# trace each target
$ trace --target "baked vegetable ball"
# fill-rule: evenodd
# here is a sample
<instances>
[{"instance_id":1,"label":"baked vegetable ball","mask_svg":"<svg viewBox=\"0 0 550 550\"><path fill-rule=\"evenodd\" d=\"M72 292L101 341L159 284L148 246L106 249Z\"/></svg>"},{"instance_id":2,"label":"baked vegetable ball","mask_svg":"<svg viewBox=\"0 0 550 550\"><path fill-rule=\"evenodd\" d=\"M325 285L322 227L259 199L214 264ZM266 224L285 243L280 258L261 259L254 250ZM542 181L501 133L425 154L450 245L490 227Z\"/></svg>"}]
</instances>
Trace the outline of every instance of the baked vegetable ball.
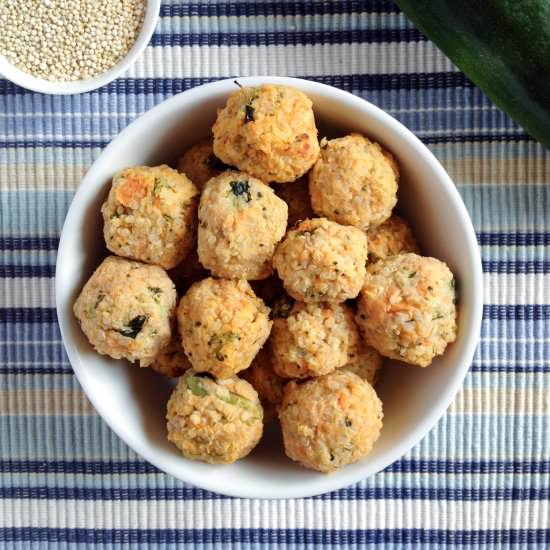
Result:
<instances>
[{"instance_id":1,"label":"baked vegetable ball","mask_svg":"<svg viewBox=\"0 0 550 550\"><path fill-rule=\"evenodd\" d=\"M360 338L357 348L351 353L348 361L342 368L355 374L373 386L378 380L383 360L381 355L375 350L369 346Z\"/></svg>"},{"instance_id":2,"label":"baked vegetable ball","mask_svg":"<svg viewBox=\"0 0 550 550\"><path fill-rule=\"evenodd\" d=\"M149 367L161 374L171 378L175 378L181 376L187 370L192 367L186 355L181 344L181 339L177 327L173 327L171 340L165 347L161 349Z\"/></svg>"},{"instance_id":3,"label":"baked vegetable ball","mask_svg":"<svg viewBox=\"0 0 550 550\"><path fill-rule=\"evenodd\" d=\"M274 319L271 339L274 371L280 376L287 378L304 378L326 374L344 365L348 362L358 343L358 334L351 309L343 304L297 302L289 310L279 306L273 309L279 317Z\"/></svg>"},{"instance_id":4,"label":"baked vegetable ball","mask_svg":"<svg viewBox=\"0 0 550 550\"><path fill-rule=\"evenodd\" d=\"M244 280L228 280L209 278L192 285L180 301L177 312L177 316L183 347L194 369L201 372L208 372L218 378L227 378L249 367L254 357L268 338L272 323L269 319L269 308L256 296L248 283Z\"/></svg>"},{"instance_id":5,"label":"baked vegetable ball","mask_svg":"<svg viewBox=\"0 0 550 550\"><path fill-rule=\"evenodd\" d=\"M217 276L232 279L241 279L256 280L268 277L272 273L271 259L277 244L285 234L287 222L287 204L277 197L272 189L257 179L242 172L228 171L209 181L202 193L199 206L198 253L200 263Z\"/></svg>"},{"instance_id":6,"label":"baked vegetable ball","mask_svg":"<svg viewBox=\"0 0 550 550\"><path fill-rule=\"evenodd\" d=\"M275 85L264 85L259 87L244 87L237 90L230 95L225 107L219 111L212 129L214 140L213 147L215 155L227 164L249 173L265 181L292 182L307 172L318 158L319 146L311 100L305 94L293 88Z\"/></svg>"},{"instance_id":7,"label":"baked vegetable ball","mask_svg":"<svg viewBox=\"0 0 550 550\"><path fill-rule=\"evenodd\" d=\"M277 248L273 260L273 264L287 291L293 298L306 302L341 302L357 296L361 288L365 274L365 265L367 257L367 238L363 232L353 227L341 225L323 218L302 221L296 228L289 231Z\"/></svg>"},{"instance_id":8,"label":"baked vegetable ball","mask_svg":"<svg viewBox=\"0 0 550 550\"><path fill-rule=\"evenodd\" d=\"M369 453L380 434L382 426L382 404L372 386L351 372L340 370L305 382L292 381L285 387L283 400L279 412L285 450L288 457L309 468L323 472L330 472L361 459Z\"/></svg>"},{"instance_id":9,"label":"baked vegetable ball","mask_svg":"<svg viewBox=\"0 0 550 550\"><path fill-rule=\"evenodd\" d=\"M306 177L302 177L294 183L278 184L273 186L276 194L287 203L288 209L288 227L293 227L297 222L314 217L310 199L308 186Z\"/></svg>"},{"instance_id":10,"label":"baked vegetable ball","mask_svg":"<svg viewBox=\"0 0 550 550\"><path fill-rule=\"evenodd\" d=\"M364 284L358 304L357 322L367 343L384 356L423 367L428 366L434 357L443 353L448 343L455 341L457 331L455 299L455 284L453 275L445 263L434 258L422 257L412 253L389 257L368 266Z\"/></svg>"},{"instance_id":11,"label":"baked vegetable ball","mask_svg":"<svg viewBox=\"0 0 550 550\"><path fill-rule=\"evenodd\" d=\"M254 359L250 367L240 373L240 376L249 382L257 392L264 410L264 423L270 421L276 417L276 409L282 400L283 391L286 381L275 373L273 366L273 358L270 345L267 342Z\"/></svg>"},{"instance_id":12,"label":"baked vegetable ball","mask_svg":"<svg viewBox=\"0 0 550 550\"><path fill-rule=\"evenodd\" d=\"M406 220L394 214L390 218L380 225L370 228L367 233L369 252L369 260L374 261L402 253L412 252L419 253L419 248L410 226Z\"/></svg>"},{"instance_id":13,"label":"baked vegetable ball","mask_svg":"<svg viewBox=\"0 0 550 550\"><path fill-rule=\"evenodd\" d=\"M352 225L364 230L384 222L390 215L397 201L397 194L399 172L397 164L390 153L386 151L378 144L359 134L353 133L345 137L322 141L320 155L309 175L309 186L313 210L318 214L343 224Z\"/></svg>"},{"instance_id":14,"label":"baked vegetable ball","mask_svg":"<svg viewBox=\"0 0 550 550\"><path fill-rule=\"evenodd\" d=\"M183 172L193 183L200 192L208 180L219 175L222 172L230 168L214 155L212 138L205 138L187 149L178 161L178 171Z\"/></svg>"},{"instance_id":15,"label":"baked vegetable ball","mask_svg":"<svg viewBox=\"0 0 550 550\"><path fill-rule=\"evenodd\" d=\"M185 457L215 464L224 464L231 463L247 455L259 443L263 430L263 411L257 393L249 383L236 377L223 380L215 380L204 374L189 369L180 379L168 402L167 409L167 439L175 444Z\"/></svg>"},{"instance_id":16,"label":"baked vegetable ball","mask_svg":"<svg viewBox=\"0 0 550 550\"><path fill-rule=\"evenodd\" d=\"M125 358L131 361L139 361L141 367L148 366L171 339L171 324L176 304L176 293L173 283L162 268L111 256L104 260L84 286L74 305L74 313L83 331L92 345L98 353L110 356L116 359Z\"/></svg>"},{"instance_id":17,"label":"baked vegetable ball","mask_svg":"<svg viewBox=\"0 0 550 550\"><path fill-rule=\"evenodd\" d=\"M103 205L101 210L104 218L104 236L108 250L117 255L170 269L182 261L196 241L196 210L198 190L186 176L165 165L153 167L139 166L125 169L115 174L107 201Z\"/></svg>"}]
</instances>

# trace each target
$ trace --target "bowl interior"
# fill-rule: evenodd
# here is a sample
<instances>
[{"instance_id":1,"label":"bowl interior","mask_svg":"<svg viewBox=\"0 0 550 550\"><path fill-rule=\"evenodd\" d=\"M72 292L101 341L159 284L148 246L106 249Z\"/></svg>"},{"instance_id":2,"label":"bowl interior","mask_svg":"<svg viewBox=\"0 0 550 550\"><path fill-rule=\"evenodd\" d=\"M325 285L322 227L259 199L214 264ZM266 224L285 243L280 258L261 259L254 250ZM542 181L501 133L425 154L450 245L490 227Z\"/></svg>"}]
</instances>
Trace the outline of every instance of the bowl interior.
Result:
<instances>
[{"instance_id":1,"label":"bowl interior","mask_svg":"<svg viewBox=\"0 0 550 550\"><path fill-rule=\"evenodd\" d=\"M342 487L378 471L398 458L424 436L446 409L460 385L471 360L477 339L481 316L481 275L479 255L472 227L464 206L451 181L425 147L395 120L371 105L346 93L322 85L291 79L245 78L240 81L247 85L273 80L302 88L313 100L321 135L335 135L359 131L380 142L396 155L402 171L399 208L412 224L424 252L446 261L456 276L460 290L458 340L427 369L387 362L377 389L384 405L384 425L381 437L369 457L329 476L305 470L285 457L277 427L270 427L259 447L248 457L231 466L213 466L184 459L165 437L165 406L173 383L146 369L97 355L86 340L72 314L72 305L86 280L107 253L103 243L100 206L108 191L110 179L115 171L130 165L172 163L187 146L208 133L217 111L235 85L224 81L197 88L170 99L146 114L121 133L107 148L85 177L73 202L63 229L58 258L56 288L59 320L70 360L84 389L99 412L122 439L153 464L172 475L207 489L236 496L266 498L307 496Z\"/></svg>"}]
</instances>

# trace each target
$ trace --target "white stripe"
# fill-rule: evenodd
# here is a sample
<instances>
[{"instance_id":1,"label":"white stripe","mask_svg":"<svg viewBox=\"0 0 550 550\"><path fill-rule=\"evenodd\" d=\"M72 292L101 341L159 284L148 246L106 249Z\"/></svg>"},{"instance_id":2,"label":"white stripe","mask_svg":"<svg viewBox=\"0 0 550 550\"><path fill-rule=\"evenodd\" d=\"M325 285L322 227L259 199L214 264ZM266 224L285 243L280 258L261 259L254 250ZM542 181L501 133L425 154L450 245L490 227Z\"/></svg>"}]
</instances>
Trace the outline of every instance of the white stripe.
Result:
<instances>
[{"instance_id":1,"label":"white stripe","mask_svg":"<svg viewBox=\"0 0 550 550\"><path fill-rule=\"evenodd\" d=\"M550 304L550 274L512 274L484 273L483 277L484 289L483 295L485 304L504 305L545 304Z\"/></svg>"},{"instance_id":2,"label":"white stripe","mask_svg":"<svg viewBox=\"0 0 550 550\"><path fill-rule=\"evenodd\" d=\"M176 78L221 77L283 74L287 76L334 76L334 67L338 67L339 74L428 73L458 71L447 57L430 42L406 43L392 43L352 44L327 44L284 46L216 46L148 47L140 58L124 76L135 78Z\"/></svg>"},{"instance_id":3,"label":"white stripe","mask_svg":"<svg viewBox=\"0 0 550 550\"><path fill-rule=\"evenodd\" d=\"M484 301L488 304L499 305L550 304L550 274L486 274L484 276ZM4 301L2 307L55 307L55 299L52 279L44 278L19 278L11 279L7 278L2 281Z\"/></svg>"},{"instance_id":4,"label":"white stripe","mask_svg":"<svg viewBox=\"0 0 550 550\"><path fill-rule=\"evenodd\" d=\"M301 500L260 501L251 499L136 501L87 501L71 500L7 499L0 502L0 527L19 527L90 529L191 529L233 528L296 529L321 527L328 530L368 529L405 529L412 528L466 530L501 529L545 529L550 527L550 503L546 501L497 501L363 500L329 501Z\"/></svg>"}]
</instances>

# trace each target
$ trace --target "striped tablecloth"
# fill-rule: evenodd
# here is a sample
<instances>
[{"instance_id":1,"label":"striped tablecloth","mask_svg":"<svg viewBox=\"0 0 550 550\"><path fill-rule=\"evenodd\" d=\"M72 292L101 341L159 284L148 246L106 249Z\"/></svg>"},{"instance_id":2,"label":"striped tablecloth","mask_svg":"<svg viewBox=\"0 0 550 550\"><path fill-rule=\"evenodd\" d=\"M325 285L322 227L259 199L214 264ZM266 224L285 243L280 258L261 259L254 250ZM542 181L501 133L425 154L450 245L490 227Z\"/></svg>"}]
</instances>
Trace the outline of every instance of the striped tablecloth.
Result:
<instances>
[{"instance_id":1,"label":"striped tablecloth","mask_svg":"<svg viewBox=\"0 0 550 550\"><path fill-rule=\"evenodd\" d=\"M380 544L388 548L473 546L484 543L492 547L550 548L550 155L498 109L424 37L389 0L341 1L191 1L164 1L158 28L144 55L124 77L96 92L67 97L36 95L0 79L0 252L0 548L163 547L286 548ZM315 498L281 501L239 500L205 492L159 472L121 442L94 411L81 390L64 352L54 310L54 269L58 239L67 209L81 178L103 147L134 118L171 95L216 78L256 74L292 75L322 81L368 99L406 124L429 146L451 174L472 217L482 250L486 302L480 343L462 390L434 430L412 451L384 471L352 487Z\"/></svg>"}]
</instances>

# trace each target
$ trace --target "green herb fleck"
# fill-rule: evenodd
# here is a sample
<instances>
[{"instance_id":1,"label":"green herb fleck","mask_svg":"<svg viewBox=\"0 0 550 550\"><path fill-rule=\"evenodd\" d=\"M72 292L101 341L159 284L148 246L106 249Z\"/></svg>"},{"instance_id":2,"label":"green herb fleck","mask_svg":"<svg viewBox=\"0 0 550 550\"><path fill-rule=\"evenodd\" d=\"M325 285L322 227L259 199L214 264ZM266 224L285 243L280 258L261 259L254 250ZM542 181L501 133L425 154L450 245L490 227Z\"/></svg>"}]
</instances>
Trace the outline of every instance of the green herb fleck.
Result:
<instances>
[{"instance_id":1,"label":"green herb fleck","mask_svg":"<svg viewBox=\"0 0 550 550\"><path fill-rule=\"evenodd\" d=\"M208 342L208 346L213 348L213 351L217 360L223 362L227 356L223 352L224 347L229 344L237 340L240 340L240 336L234 332L230 331L220 335L218 334L213 334L210 338Z\"/></svg>"},{"instance_id":2,"label":"green herb fleck","mask_svg":"<svg viewBox=\"0 0 550 550\"><path fill-rule=\"evenodd\" d=\"M207 396L209 393L205 387L201 379L197 376L189 376L186 381L187 387L195 396L202 397Z\"/></svg>"},{"instance_id":3,"label":"green herb fleck","mask_svg":"<svg viewBox=\"0 0 550 550\"><path fill-rule=\"evenodd\" d=\"M248 105L245 105L245 114L244 123L246 124L254 121L254 115L255 109L250 104L246 104Z\"/></svg>"},{"instance_id":4,"label":"green herb fleck","mask_svg":"<svg viewBox=\"0 0 550 550\"><path fill-rule=\"evenodd\" d=\"M152 192L153 196L157 196L160 192L162 188L166 188L172 190L173 190L173 188L164 178L156 177L155 176L153 188Z\"/></svg>"},{"instance_id":5,"label":"green herb fleck","mask_svg":"<svg viewBox=\"0 0 550 550\"><path fill-rule=\"evenodd\" d=\"M158 287L148 287L148 289L151 293L153 295L153 299L156 303L160 303L160 297L162 294L162 289Z\"/></svg>"},{"instance_id":6,"label":"green herb fleck","mask_svg":"<svg viewBox=\"0 0 550 550\"><path fill-rule=\"evenodd\" d=\"M345 426L347 427L351 427L353 425L352 420L348 417L346 415L345 420Z\"/></svg>"},{"instance_id":7,"label":"green herb fleck","mask_svg":"<svg viewBox=\"0 0 550 550\"><path fill-rule=\"evenodd\" d=\"M409 278L413 278L417 273L415 270L413 273L412 271L409 275Z\"/></svg>"},{"instance_id":8,"label":"green herb fleck","mask_svg":"<svg viewBox=\"0 0 550 550\"><path fill-rule=\"evenodd\" d=\"M250 202L252 199L249 182L243 181L231 181L230 183L231 191L235 196L239 198L243 197L247 201L245 202Z\"/></svg>"},{"instance_id":9,"label":"green herb fleck","mask_svg":"<svg viewBox=\"0 0 550 550\"><path fill-rule=\"evenodd\" d=\"M98 308L98 307L105 297L105 293L104 293L101 291L100 291L97 296L97 298L94 306L94 310Z\"/></svg>"},{"instance_id":10,"label":"green herb fleck","mask_svg":"<svg viewBox=\"0 0 550 550\"><path fill-rule=\"evenodd\" d=\"M147 317L143 315L139 315L130 320L125 327L117 331L123 336L129 338L135 339L142 329L147 319Z\"/></svg>"}]
</instances>

